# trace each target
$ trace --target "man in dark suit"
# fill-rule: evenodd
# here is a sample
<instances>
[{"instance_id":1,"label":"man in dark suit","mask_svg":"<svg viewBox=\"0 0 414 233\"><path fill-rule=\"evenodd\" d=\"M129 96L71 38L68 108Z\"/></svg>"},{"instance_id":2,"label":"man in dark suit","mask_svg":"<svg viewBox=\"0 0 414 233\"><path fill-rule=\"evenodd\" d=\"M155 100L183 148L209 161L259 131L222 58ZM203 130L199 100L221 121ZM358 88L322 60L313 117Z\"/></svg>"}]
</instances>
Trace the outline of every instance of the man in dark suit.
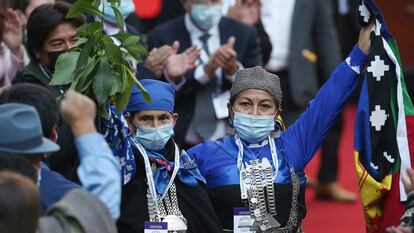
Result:
<instances>
[{"instance_id":1,"label":"man in dark suit","mask_svg":"<svg viewBox=\"0 0 414 233\"><path fill-rule=\"evenodd\" d=\"M148 50L165 45L171 45L177 40L180 44L179 54L194 45L202 49L200 58L195 69L182 76L176 77L165 75L165 80L176 84L176 110L180 115L180 119L177 123L175 130L175 140L186 148L208 139L218 139L226 134L228 112L226 108L230 88L234 79L233 75L241 68L253 67L261 64L261 54L258 35L255 29L239 22L222 16L222 0L181 0L186 11L185 15L168 22L157 27L148 34Z\"/></svg>"},{"instance_id":2,"label":"man in dark suit","mask_svg":"<svg viewBox=\"0 0 414 233\"><path fill-rule=\"evenodd\" d=\"M262 4L261 18L266 30L270 37L273 48L270 60L266 67L271 72L277 74L280 78L283 94L283 118L288 126L294 122L306 108L308 103L315 95L321 84L328 79L340 60L340 48L333 21L332 2L321 0L297 0L293 1L277 0L264 0ZM321 167L318 177L319 183L317 193L317 197L339 201L355 201L355 195L349 192L336 183L338 158L337 153L341 127L340 122L335 124L326 138L328 139L322 147L322 158Z\"/></svg>"}]
</instances>

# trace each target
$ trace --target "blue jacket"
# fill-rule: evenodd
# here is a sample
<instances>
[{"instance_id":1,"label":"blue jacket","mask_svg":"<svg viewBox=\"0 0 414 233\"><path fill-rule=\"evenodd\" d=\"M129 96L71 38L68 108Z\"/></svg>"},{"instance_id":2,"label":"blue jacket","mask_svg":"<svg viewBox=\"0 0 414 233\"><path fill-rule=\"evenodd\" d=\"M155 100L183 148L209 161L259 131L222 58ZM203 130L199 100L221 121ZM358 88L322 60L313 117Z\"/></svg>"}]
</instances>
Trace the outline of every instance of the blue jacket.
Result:
<instances>
[{"instance_id":1,"label":"blue jacket","mask_svg":"<svg viewBox=\"0 0 414 233\"><path fill-rule=\"evenodd\" d=\"M277 152L278 166L278 175L275 182L276 186L276 206L278 214L276 218L282 225L286 224L290 209L290 201L292 190L291 186L290 168L293 167L295 172L298 176L302 187L299 199L299 220L305 217L306 211L304 200L304 187L306 183L305 167L312 158L327 134L330 128L341 111L348 98L356 87L359 73L364 67L367 61L367 57L356 45L349 57L337 67L329 80L325 83L316 96L309 104L307 109L294 124L281 134L280 138L274 139ZM196 160L200 171L206 179L208 191L213 204L224 228L232 228L232 214L233 208L243 206L240 199L239 172L237 165L238 148L235 143L234 136L227 136L217 141L207 141L194 147L188 151L189 156ZM256 154L262 150L257 157L259 159L265 157L272 163L270 146L266 143L252 150L244 146L243 161L249 161L256 158Z\"/></svg>"}]
</instances>

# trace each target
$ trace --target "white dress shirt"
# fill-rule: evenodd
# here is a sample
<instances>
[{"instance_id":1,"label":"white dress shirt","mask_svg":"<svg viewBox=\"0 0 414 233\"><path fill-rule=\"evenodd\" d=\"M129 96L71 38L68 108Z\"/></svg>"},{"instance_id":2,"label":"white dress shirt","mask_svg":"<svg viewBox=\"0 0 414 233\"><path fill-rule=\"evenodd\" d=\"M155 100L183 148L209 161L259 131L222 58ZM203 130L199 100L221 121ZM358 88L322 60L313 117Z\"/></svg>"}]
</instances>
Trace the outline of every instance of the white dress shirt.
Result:
<instances>
[{"instance_id":1,"label":"white dress shirt","mask_svg":"<svg viewBox=\"0 0 414 233\"><path fill-rule=\"evenodd\" d=\"M190 35L192 45L196 45L197 47L202 49L200 59L197 63L197 67L195 68L194 77L199 83L203 84L207 84L211 79L204 71L204 65L209 61L209 57L206 51L203 50L203 43L199 38L206 33L197 28L192 21L188 13L187 12L184 19L186 28ZM209 53L212 54L221 46L221 42L219 29L218 24L210 29L207 33L211 35L207 42ZM192 144L197 144L203 141L197 133L191 123L185 138L185 142ZM226 134L226 120L217 120L217 124L215 132L209 140L215 140L222 137ZM215 73L217 80L218 92L220 91L220 87L222 83L222 69L218 68ZM232 82L234 81L234 75L230 76L225 75L225 77ZM242 64L238 63L240 68Z\"/></svg>"},{"instance_id":2,"label":"white dress shirt","mask_svg":"<svg viewBox=\"0 0 414 233\"><path fill-rule=\"evenodd\" d=\"M266 68L272 71L280 71L288 67L288 62L290 41L292 18L295 4L295 0L262 0L261 19L265 29L270 38L273 49L272 48L271 56Z\"/></svg>"}]
</instances>

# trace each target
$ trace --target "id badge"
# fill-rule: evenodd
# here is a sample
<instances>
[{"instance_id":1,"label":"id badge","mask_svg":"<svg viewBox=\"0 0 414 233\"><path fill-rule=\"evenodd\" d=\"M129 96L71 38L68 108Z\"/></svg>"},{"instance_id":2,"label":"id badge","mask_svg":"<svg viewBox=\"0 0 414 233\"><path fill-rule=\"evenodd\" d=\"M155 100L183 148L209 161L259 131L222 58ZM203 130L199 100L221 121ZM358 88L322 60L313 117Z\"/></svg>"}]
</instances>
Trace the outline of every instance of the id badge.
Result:
<instances>
[{"instance_id":1,"label":"id badge","mask_svg":"<svg viewBox=\"0 0 414 233\"><path fill-rule=\"evenodd\" d=\"M168 223L166 222L150 222L146 221L145 223L144 221L144 233L168 233Z\"/></svg>"},{"instance_id":2,"label":"id badge","mask_svg":"<svg viewBox=\"0 0 414 233\"><path fill-rule=\"evenodd\" d=\"M216 95L213 96L213 103L217 119L223 119L228 117L229 116L228 113L227 104L229 100L230 94L229 90L228 92L227 90L226 92Z\"/></svg>"},{"instance_id":3,"label":"id badge","mask_svg":"<svg viewBox=\"0 0 414 233\"><path fill-rule=\"evenodd\" d=\"M234 208L233 213L234 225L233 229L234 233L255 233L251 230L252 224L253 226L254 219L251 218L250 212L248 208Z\"/></svg>"}]
</instances>

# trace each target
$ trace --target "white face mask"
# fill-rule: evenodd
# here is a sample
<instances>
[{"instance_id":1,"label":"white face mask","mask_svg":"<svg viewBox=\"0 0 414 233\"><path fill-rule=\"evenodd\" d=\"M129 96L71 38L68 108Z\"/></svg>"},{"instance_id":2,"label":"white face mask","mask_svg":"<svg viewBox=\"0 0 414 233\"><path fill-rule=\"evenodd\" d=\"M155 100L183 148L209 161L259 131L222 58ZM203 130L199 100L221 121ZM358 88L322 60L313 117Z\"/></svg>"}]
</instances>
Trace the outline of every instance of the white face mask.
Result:
<instances>
[{"instance_id":1,"label":"white face mask","mask_svg":"<svg viewBox=\"0 0 414 233\"><path fill-rule=\"evenodd\" d=\"M170 138L174 135L173 126L173 122L170 122L170 123L163 125L159 127L137 126L135 137L135 139L147 149L157 151L163 149Z\"/></svg>"},{"instance_id":2,"label":"white face mask","mask_svg":"<svg viewBox=\"0 0 414 233\"><path fill-rule=\"evenodd\" d=\"M212 28L218 24L222 16L222 6L221 4L211 5L213 6L202 4L192 4L192 8L190 13L191 17L198 27L200 27L202 30L207 31Z\"/></svg>"}]
</instances>

